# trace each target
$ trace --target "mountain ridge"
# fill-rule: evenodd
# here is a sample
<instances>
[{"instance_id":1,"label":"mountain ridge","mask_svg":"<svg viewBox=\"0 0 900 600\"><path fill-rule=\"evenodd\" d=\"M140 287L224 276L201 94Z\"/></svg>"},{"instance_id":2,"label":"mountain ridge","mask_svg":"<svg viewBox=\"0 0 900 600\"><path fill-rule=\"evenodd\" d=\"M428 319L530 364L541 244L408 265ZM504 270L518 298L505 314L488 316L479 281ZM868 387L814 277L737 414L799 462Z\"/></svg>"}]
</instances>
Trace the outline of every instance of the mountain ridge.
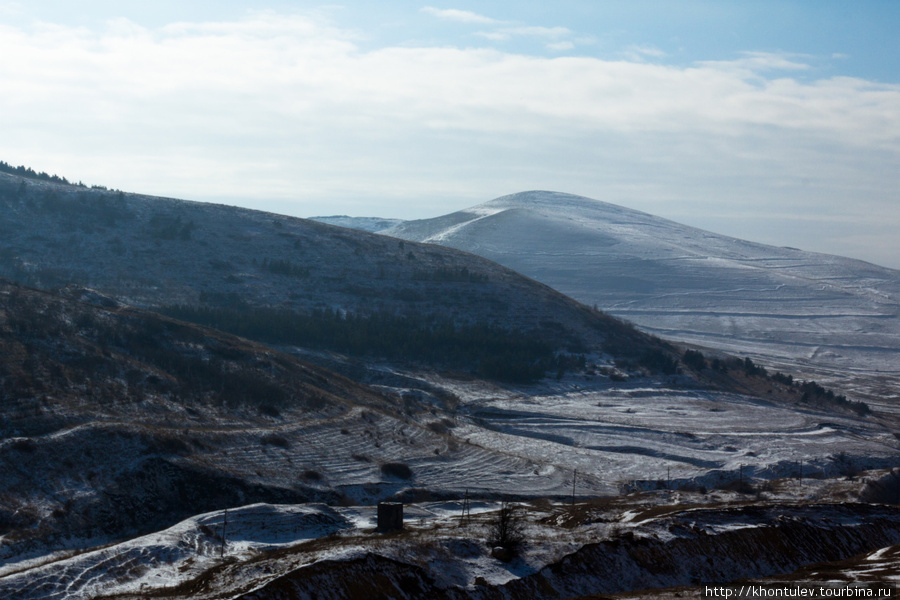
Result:
<instances>
[{"instance_id":1,"label":"mountain ridge","mask_svg":"<svg viewBox=\"0 0 900 600\"><path fill-rule=\"evenodd\" d=\"M667 346L534 280L471 253L247 209L72 186L0 173L0 276L48 290L74 284L98 290L122 303L157 310L266 342L302 346L311 340L337 351L360 347L359 335L368 335L368 343L412 356L423 343L408 344L406 338L387 344L400 329L416 329L424 336L439 335L431 350L455 344L462 352L445 352L446 357L458 356L453 366L533 380L544 364L549 370L556 354L612 347L625 358L638 359L648 351L669 353ZM477 334L494 340L478 346ZM492 347L499 358L484 356Z\"/></svg>"}]
</instances>

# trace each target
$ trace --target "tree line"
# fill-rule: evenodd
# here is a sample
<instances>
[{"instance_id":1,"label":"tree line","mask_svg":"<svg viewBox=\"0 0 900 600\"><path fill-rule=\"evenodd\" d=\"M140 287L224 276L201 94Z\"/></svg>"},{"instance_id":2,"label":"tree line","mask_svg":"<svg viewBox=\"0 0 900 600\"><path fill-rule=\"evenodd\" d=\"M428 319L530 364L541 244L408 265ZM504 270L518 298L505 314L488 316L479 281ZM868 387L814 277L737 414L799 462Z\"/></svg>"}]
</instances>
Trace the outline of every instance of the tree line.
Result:
<instances>
[{"instance_id":1,"label":"tree line","mask_svg":"<svg viewBox=\"0 0 900 600\"><path fill-rule=\"evenodd\" d=\"M681 362L686 366L698 372L708 369L723 374L732 370L740 372L749 377L758 377L779 383L801 393L800 402L836 406L848 409L861 416L866 416L872 413L870 407L865 402L849 400L845 395L837 394L814 381L796 381L792 375L779 372L771 374L762 366L757 364L747 356L743 359L736 358L720 359L716 358L709 360L698 350L687 349L682 356Z\"/></svg>"},{"instance_id":2,"label":"tree line","mask_svg":"<svg viewBox=\"0 0 900 600\"><path fill-rule=\"evenodd\" d=\"M0 161L0 172L3 172L28 178L38 180L69 185L77 185L81 187L86 187L83 183L73 184L68 181L65 177L61 177L57 175L51 175L45 172L35 172L32 168L23 166L14 167L4 161Z\"/></svg>"}]
</instances>

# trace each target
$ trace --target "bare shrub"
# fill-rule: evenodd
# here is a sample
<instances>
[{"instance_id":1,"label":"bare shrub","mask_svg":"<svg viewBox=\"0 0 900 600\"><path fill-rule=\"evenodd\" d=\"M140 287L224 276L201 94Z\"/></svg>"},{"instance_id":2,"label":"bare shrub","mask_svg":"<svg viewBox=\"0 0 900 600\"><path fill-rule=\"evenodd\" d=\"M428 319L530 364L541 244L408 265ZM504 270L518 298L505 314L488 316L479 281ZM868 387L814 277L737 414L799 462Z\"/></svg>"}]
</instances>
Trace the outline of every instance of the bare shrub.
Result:
<instances>
[{"instance_id":1,"label":"bare shrub","mask_svg":"<svg viewBox=\"0 0 900 600\"><path fill-rule=\"evenodd\" d=\"M381 466L381 472L386 476L407 480L411 479L413 475L412 469L407 465L403 463L391 462L390 463L386 463Z\"/></svg>"},{"instance_id":2,"label":"bare shrub","mask_svg":"<svg viewBox=\"0 0 900 600\"><path fill-rule=\"evenodd\" d=\"M321 473L315 470L304 470L302 477L306 480L309 481L320 481L324 478Z\"/></svg>"},{"instance_id":3,"label":"bare shrub","mask_svg":"<svg viewBox=\"0 0 900 600\"><path fill-rule=\"evenodd\" d=\"M504 501L496 516L488 525L488 531L487 544L492 548L500 547L514 554L525 541L524 524L520 507Z\"/></svg>"},{"instance_id":4,"label":"bare shrub","mask_svg":"<svg viewBox=\"0 0 900 600\"><path fill-rule=\"evenodd\" d=\"M290 447L290 442L284 437L280 435L276 434L268 434L263 436L260 440L263 445L272 445L280 447L286 449Z\"/></svg>"},{"instance_id":5,"label":"bare shrub","mask_svg":"<svg viewBox=\"0 0 900 600\"><path fill-rule=\"evenodd\" d=\"M440 421L435 421L427 424L428 429L435 433L440 434L446 434L448 431L448 427L444 422Z\"/></svg>"},{"instance_id":6,"label":"bare shrub","mask_svg":"<svg viewBox=\"0 0 900 600\"><path fill-rule=\"evenodd\" d=\"M707 489L706 487L695 482L685 482L677 487L678 491L689 492L693 492L703 494L707 494Z\"/></svg>"},{"instance_id":7,"label":"bare shrub","mask_svg":"<svg viewBox=\"0 0 900 600\"><path fill-rule=\"evenodd\" d=\"M717 486L716 489L726 491L730 491L745 494L753 494L757 492L752 483L745 479L741 480L736 480Z\"/></svg>"},{"instance_id":8,"label":"bare shrub","mask_svg":"<svg viewBox=\"0 0 900 600\"><path fill-rule=\"evenodd\" d=\"M31 453L37 450L37 444L33 440L26 438L17 439L11 443L11 449L24 453Z\"/></svg>"},{"instance_id":9,"label":"bare shrub","mask_svg":"<svg viewBox=\"0 0 900 600\"><path fill-rule=\"evenodd\" d=\"M149 446L150 451L162 454L189 454L191 451L189 446L182 440L176 437L167 435L160 435L152 439Z\"/></svg>"},{"instance_id":10,"label":"bare shrub","mask_svg":"<svg viewBox=\"0 0 900 600\"><path fill-rule=\"evenodd\" d=\"M264 403L259 406L258 410L260 414L274 418L277 418L281 416L280 410L274 405L270 403Z\"/></svg>"}]
</instances>

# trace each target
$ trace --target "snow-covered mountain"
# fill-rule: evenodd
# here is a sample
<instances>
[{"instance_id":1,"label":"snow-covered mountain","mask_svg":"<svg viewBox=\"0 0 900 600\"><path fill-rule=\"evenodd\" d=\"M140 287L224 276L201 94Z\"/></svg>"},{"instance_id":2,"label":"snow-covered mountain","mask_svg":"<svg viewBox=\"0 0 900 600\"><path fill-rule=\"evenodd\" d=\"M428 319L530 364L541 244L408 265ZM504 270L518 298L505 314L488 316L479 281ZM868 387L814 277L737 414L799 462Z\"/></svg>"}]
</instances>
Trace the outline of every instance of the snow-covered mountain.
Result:
<instances>
[{"instance_id":1,"label":"snow-covered mountain","mask_svg":"<svg viewBox=\"0 0 900 600\"><path fill-rule=\"evenodd\" d=\"M322 216L310 217L311 220L329 224L373 233L377 233L398 225L405 221L400 219L373 217L353 217L341 215L335 216Z\"/></svg>"},{"instance_id":2,"label":"snow-covered mountain","mask_svg":"<svg viewBox=\"0 0 900 600\"><path fill-rule=\"evenodd\" d=\"M900 373L900 272L852 259L754 243L693 228L641 212L579 196L553 192L533 191L502 197L465 210L432 219L405 222L383 232L404 239L439 244L471 252L503 264L567 294L664 337L751 356L769 365L797 369L873 399L898 396L890 388Z\"/></svg>"}]
</instances>

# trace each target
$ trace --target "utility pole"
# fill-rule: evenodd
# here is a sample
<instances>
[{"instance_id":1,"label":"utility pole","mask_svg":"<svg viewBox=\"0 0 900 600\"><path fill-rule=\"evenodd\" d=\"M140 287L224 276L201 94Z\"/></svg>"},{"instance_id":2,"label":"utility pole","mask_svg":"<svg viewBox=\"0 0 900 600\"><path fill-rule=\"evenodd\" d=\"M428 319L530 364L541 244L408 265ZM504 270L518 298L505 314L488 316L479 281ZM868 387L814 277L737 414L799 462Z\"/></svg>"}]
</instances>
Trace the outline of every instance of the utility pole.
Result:
<instances>
[{"instance_id":1,"label":"utility pole","mask_svg":"<svg viewBox=\"0 0 900 600\"><path fill-rule=\"evenodd\" d=\"M573 507L575 503L575 491L577 474L577 470L576 468L573 472L573 478L572 495L572 499L571 503Z\"/></svg>"},{"instance_id":2,"label":"utility pole","mask_svg":"<svg viewBox=\"0 0 900 600\"><path fill-rule=\"evenodd\" d=\"M224 512L223 524L222 537L222 542L220 550L220 558L224 557L224 554L226 542L227 516L227 508Z\"/></svg>"},{"instance_id":3,"label":"utility pole","mask_svg":"<svg viewBox=\"0 0 900 600\"><path fill-rule=\"evenodd\" d=\"M798 472L799 487L802 488L802 459L798 461L798 466L799 474Z\"/></svg>"},{"instance_id":4,"label":"utility pole","mask_svg":"<svg viewBox=\"0 0 900 600\"><path fill-rule=\"evenodd\" d=\"M671 490L670 470L670 466L667 466L667 490Z\"/></svg>"},{"instance_id":5,"label":"utility pole","mask_svg":"<svg viewBox=\"0 0 900 600\"><path fill-rule=\"evenodd\" d=\"M739 489L742 493L743 489L743 472L742 474L743 469L743 465L742 463L739 467Z\"/></svg>"},{"instance_id":6,"label":"utility pole","mask_svg":"<svg viewBox=\"0 0 900 600\"><path fill-rule=\"evenodd\" d=\"M468 488L466 488L462 510L460 522L461 524L463 521L467 522L470 518L470 505L469 501Z\"/></svg>"}]
</instances>

